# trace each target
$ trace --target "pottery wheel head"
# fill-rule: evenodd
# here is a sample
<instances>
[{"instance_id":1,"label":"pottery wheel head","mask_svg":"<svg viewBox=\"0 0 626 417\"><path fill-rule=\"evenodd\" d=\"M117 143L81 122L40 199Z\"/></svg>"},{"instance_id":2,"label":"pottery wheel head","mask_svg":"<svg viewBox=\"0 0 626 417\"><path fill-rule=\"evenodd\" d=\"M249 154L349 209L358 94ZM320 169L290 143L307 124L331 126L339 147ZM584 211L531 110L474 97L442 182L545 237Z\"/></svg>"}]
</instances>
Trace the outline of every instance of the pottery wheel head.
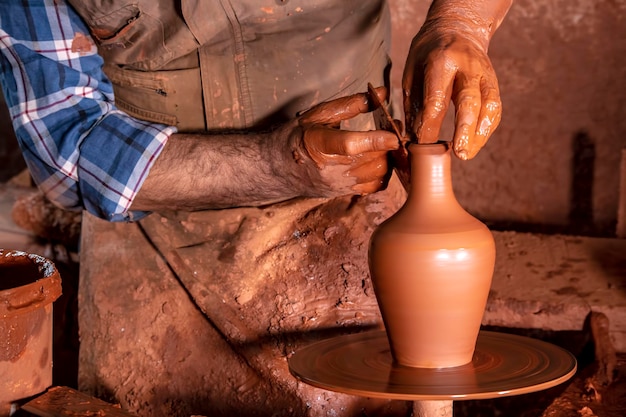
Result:
<instances>
[{"instance_id":1,"label":"pottery wheel head","mask_svg":"<svg viewBox=\"0 0 626 417\"><path fill-rule=\"evenodd\" d=\"M482 399L523 394L546 389L566 381L575 374L577 365L573 355L560 347L532 338L508 334L482 331L479 335L474 356L472 362L464 366L434 369L397 366L393 362L385 331L374 331L338 337L315 343L296 352L289 360L290 370L294 376L311 385L334 391L371 397L407 400Z\"/></svg>"}]
</instances>

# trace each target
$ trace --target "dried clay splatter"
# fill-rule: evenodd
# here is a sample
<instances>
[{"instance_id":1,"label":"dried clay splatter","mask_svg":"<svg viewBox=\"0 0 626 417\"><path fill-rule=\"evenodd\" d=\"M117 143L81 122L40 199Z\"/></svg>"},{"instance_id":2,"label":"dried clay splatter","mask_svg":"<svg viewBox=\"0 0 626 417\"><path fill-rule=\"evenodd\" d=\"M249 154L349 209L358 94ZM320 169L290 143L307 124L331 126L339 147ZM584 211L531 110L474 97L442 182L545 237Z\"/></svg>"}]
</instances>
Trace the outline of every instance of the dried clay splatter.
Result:
<instances>
[{"instance_id":1,"label":"dried clay splatter","mask_svg":"<svg viewBox=\"0 0 626 417\"><path fill-rule=\"evenodd\" d=\"M91 52L93 46L94 46L89 37L77 31L73 40L72 39L71 51L75 53L85 54Z\"/></svg>"}]
</instances>

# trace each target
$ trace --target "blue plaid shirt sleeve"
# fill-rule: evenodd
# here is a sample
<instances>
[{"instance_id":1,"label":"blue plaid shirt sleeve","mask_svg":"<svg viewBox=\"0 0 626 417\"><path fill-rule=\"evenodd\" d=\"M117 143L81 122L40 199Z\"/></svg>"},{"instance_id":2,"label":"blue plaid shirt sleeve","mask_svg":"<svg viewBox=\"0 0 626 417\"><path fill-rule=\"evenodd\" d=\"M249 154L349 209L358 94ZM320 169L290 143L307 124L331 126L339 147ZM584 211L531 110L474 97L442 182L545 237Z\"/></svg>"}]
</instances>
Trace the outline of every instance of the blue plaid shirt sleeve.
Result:
<instances>
[{"instance_id":1,"label":"blue plaid shirt sleeve","mask_svg":"<svg viewBox=\"0 0 626 417\"><path fill-rule=\"evenodd\" d=\"M33 179L52 202L67 209L84 209L101 218L111 221L135 221L148 213L129 210L133 200L170 135L176 131L174 127L151 123L132 118L115 107L112 85L101 69L103 63L84 23L71 7L58 0L31 0L27 2L0 1L0 81L11 116L16 135ZM72 45L76 36L88 38L93 46L88 52L82 45Z\"/></svg>"}]
</instances>

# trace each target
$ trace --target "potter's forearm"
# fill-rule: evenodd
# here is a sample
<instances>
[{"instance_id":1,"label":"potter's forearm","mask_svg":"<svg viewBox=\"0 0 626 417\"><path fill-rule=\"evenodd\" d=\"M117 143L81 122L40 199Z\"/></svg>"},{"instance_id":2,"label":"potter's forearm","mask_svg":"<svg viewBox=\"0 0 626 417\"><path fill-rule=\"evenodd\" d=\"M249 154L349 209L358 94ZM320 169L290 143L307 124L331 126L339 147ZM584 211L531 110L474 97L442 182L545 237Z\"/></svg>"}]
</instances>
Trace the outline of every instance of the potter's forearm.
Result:
<instances>
[{"instance_id":1,"label":"potter's forearm","mask_svg":"<svg viewBox=\"0 0 626 417\"><path fill-rule=\"evenodd\" d=\"M319 104L295 119L264 133L240 133L223 135L185 134L173 134L152 167L147 178L133 201L131 209L146 211L171 210L193 210L265 205L298 197L335 197L350 194L368 194L382 189L388 176L387 152L398 147L398 140L393 133L381 130L365 131L353 131L338 129L340 122L371 111L367 93L360 93Z\"/></svg>"},{"instance_id":2,"label":"potter's forearm","mask_svg":"<svg viewBox=\"0 0 626 417\"><path fill-rule=\"evenodd\" d=\"M512 4L512 0L434 0L430 7L426 20L425 26L437 25L450 26L458 31L471 33L486 51L491 38L502 22Z\"/></svg>"},{"instance_id":3,"label":"potter's forearm","mask_svg":"<svg viewBox=\"0 0 626 417\"><path fill-rule=\"evenodd\" d=\"M152 168L149 175L132 204L132 210L156 211L165 209L190 210L244 206L256 206L289 199L301 194L289 169L299 169L293 161L285 161L285 152L261 135L253 134L206 135L188 134L175 134L170 139Z\"/></svg>"}]
</instances>

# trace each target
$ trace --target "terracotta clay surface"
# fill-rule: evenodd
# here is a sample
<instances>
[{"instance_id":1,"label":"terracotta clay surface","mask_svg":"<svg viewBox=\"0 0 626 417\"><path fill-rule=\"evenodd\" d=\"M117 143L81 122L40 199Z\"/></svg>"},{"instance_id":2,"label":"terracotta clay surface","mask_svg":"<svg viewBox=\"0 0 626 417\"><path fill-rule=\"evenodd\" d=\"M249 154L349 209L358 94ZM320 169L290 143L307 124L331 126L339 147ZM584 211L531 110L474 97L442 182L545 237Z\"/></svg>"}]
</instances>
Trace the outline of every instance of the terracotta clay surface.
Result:
<instances>
[{"instance_id":1,"label":"terracotta clay surface","mask_svg":"<svg viewBox=\"0 0 626 417\"><path fill-rule=\"evenodd\" d=\"M292 373L307 383L330 390L372 397L414 400L482 399L523 394L545 389L560 384L573 376L577 370L576 360L569 352L557 346L532 338L502 333L482 331L479 335L473 360L465 366L435 369L407 367L394 364L385 332L373 331L338 337L315 343L296 352L289 360L290 369Z\"/></svg>"},{"instance_id":2,"label":"terracotta clay surface","mask_svg":"<svg viewBox=\"0 0 626 417\"><path fill-rule=\"evenodd\" d=\"M451 152L448 143L425 145L410 144L409 149L411 164L411 184L408 199L400 210L377 228L372 235L369 252L369 262L372 281L395 359L400 365L434 368L464 365L471 361L491 282L495 258L495 247L493 238L486 226L463 209L454 198L450 168Z\"/></svg>"}]
</instances>

